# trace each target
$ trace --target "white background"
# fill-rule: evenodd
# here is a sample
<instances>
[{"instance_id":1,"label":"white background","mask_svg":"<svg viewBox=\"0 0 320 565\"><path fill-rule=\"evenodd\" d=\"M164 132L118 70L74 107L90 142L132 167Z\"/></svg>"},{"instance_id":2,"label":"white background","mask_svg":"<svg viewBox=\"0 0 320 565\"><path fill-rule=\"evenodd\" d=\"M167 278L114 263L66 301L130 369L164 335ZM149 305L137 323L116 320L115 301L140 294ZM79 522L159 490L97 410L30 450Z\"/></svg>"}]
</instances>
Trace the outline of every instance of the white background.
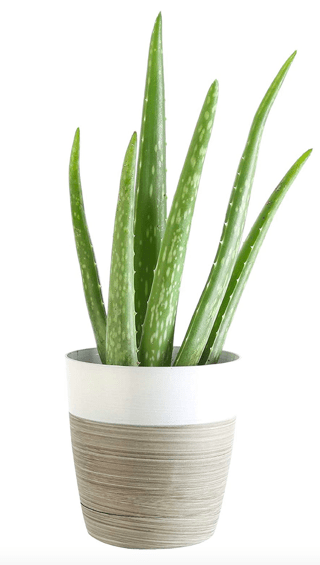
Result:
<instances>
[{"instance_id":1,"label":"white background","mask_svg":"<svg viewBox=\"0 0 320 565\"><path fill-rule=\"evenodd\" d=\"M1 462L0 561L4 563L158 564L174 559L176 563L253 564L275 563L316 564L320 556L319 361L319 121L319 25L317 1L148 1L9 1L0 3L0 95L1 277L2 365L0 406ZM168 192L170 203L205 93L213 79L219 78L220 96L214 128L202 178L185 267L178 314L176 344L181 341L213 261L233 180L253 115L266 90L286 58L297 48L298 54L270 114L264 134L247 223L247 230L284 173L304 151L314 146L314 152L290 190L268 234L240 303L225 346L243 358L235 445L224 504L216 532L209 542L191 548L152 552L129 551L105 545L87 536L80 509L70 443L64 357L66 351L95 345L84 301L72 232L68 190L68 161L75 128L81 127L81 172L87 216L106 300L114 214L123 155L132 132L140 126L148 46L153 22L162 9L166 95Z\"/></svg>"}]
</instances>

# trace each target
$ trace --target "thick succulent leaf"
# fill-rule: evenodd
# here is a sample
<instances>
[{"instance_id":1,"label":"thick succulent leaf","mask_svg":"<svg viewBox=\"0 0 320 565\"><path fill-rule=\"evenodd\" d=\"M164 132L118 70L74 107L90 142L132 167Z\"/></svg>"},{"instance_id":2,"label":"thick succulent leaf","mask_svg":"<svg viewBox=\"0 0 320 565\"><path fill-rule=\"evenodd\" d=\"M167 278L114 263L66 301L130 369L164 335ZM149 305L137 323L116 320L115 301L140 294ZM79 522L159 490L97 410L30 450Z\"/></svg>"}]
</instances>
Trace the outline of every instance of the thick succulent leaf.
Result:
<instances>
[{"instance_id":1,"label":"thick succulent leaf","mask_svg":"<svg viewBox=\"0 0 320 565\"><path fill-rule=\"evenodd\" d=\"M241 241L247 213L256 166L261 138L267 117L295 55L294 53L283 66L269 88L260 105L255 115L237 172L227 211L220 241L214 262L206 284L192 318L188 329L175 361L175 365L197 365L208 340L215 319L217 315L231 275Z\"/></svg>"},{"instance_id":2,"label":"thick succulent leaf","mask_svg":"<svg viewBox=\"0 0 320 565\"><path fill-rule=\"evenodd\" d=\"M127 149L122 170L114 228L109 287L108 312L106 339L106 363L110 365L138 365L137 356L134 297L134 236L133 232L134 212L134 189L137 136L134 132Z\"/></svg>"},{"instance_id":3,"label":"thick succulent leaf","mask_svg":"<svg viewBox=\"0 0 320 565\"><path fill-rule=\"evenodd\" d=\"M91 322L95 337L98 352L102 363L106 361L105 347L106 333L106 313L102 295L97 266L88 228L86 219L81 186L79 161L80 151L80 131L78 127L75 134L71 153L69 169L69 181L72 219L77 252L81 271L84 292L87 306Z\"/></svg>"},{"instance_id":4,"label":"thick succulent leaf","mask_svg":"<svg viewBox=\"0 0 320 565\"><path fill-rule=\"evenodd\" d=\"M139 344L154 273L165 228L166 220L166 159L164 83L162 45L162 21L160 13L153 29L150 45L141 127L136 190L135 217L135 299L136 311L137 343Z\"/></svg>"},{"instance_id":5,"label":"thick succulent leaf","mask_svg":"<svg viewBox=\"0 0 320 565\"><path fill-rule=\"evenodd\" d=\"M199 364L212 363L216 363L221 353L229 327L254 263L270 225L285 195L311 153L311 149L302 155L289 170L269 198L259 215L241 249L236 262L229 284L206 346Z\"/></svg>"},{"instance_id":6,"label":"thick succulent leaf","mask_svg":"<svg viewBox=\"0 0 320 565\"><path fill-rule=\"evenodd\" d=\"M210 88L201 111L173 200L164 235L155 272L143 328L139 354L139 360L143 366L167 366L171 364L173 344L173 338L180 286L188 239L200 178L213 124L218 95L218 84L216 80Z\"/></svg>"}]
</instances>

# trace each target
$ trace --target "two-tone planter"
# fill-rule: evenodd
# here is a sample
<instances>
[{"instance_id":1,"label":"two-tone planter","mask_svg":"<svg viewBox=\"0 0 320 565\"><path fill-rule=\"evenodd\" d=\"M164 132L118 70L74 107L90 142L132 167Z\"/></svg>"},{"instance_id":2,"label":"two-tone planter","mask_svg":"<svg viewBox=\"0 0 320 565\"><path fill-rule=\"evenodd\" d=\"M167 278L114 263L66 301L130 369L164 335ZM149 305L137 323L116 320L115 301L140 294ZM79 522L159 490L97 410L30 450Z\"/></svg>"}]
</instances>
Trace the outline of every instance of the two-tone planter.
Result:
<instances>
[{"instance_id":1,"label":"two-tone planter","mask_svg":"<svg viewBox=\"0 0 320 565\"><path fill-rule=\"evenodd\" d=\"M218 364L192 367L125 367L101 365L95 349L86 349L67 354L68 389L72 447L82 510L88 533L102 542L128 548L169 548L187 546L201 542L212 536L218 520L226 484L232 449L235 422L236 383L238 376L238 356L224 351Z\"/></svg>"}]
</instances>

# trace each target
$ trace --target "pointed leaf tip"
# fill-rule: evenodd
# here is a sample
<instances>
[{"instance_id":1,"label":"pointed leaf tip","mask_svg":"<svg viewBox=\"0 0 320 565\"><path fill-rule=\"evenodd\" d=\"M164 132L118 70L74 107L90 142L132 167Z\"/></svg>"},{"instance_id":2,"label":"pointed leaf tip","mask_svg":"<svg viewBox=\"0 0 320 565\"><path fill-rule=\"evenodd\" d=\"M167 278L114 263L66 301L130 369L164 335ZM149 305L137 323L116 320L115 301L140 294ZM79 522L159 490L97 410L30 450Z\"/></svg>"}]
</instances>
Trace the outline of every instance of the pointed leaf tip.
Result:
<instances>
[{"instance_id":1,"label":"pointed leaf tip","mask_svg":"<svg viewBox=\"0 0 320 565\"><path fill-rule=\"evenodd\" d=\"M297 50L296 49L288 59L288 63L290 63L291 64L294 59L295 58L297 54Z\"/></svg>"},{"instance_id":2,"label":"pointed leaf tip","mask_svg":"<svg viewBox=\"0 0 320 565\"><path fill-rule=\"evenodd\" d=\"M153 32L157 29L163 30L162 29L162 16L161 11L160 11L155 21L154 28L153 27Z\"/></svg>"},{"instance_id":3,"label":"pointed leaf tip","mask_svg":"<svg viewBox=\"0 0 320 565\"><path fill-rule=\"evenodd\" d=\"M215 79L210 88L211 89L217 89L218 91L219 87L219 83L217 79Z\"/></svg>"},{"instance_id":4,"label":"pointed leaf tip","mask_svg":"<svg viewBox=\"0 0 320 565\"><path fill-rule=\"evenodd\" d=\"M303 153L300 158L300 161L306 161L310 156L313 150L312 148L308 150Z\"/></svg>"},{"instance_id":5,"label":"pointed leaf tip","mask_svg":"<svg viewBox=\"0 0 320 565\"><path fill-rule=\"evenodd\" d=\"M75 132L74 137L73 145L79 145L80 141L80 128L78 127Z\"/></svg>"},{"instance_id":6,"label":"pointed leaf tip","mask_svg":"<svg viewBox=\"0 0 320 565\"><path fill-rule=\"evenodd\" d=\"M75 132L73 141L72 146L72 153L75 152L79 153L80 147L80 131L79 127L78 127Z\"/></svg>"}]
</instances>

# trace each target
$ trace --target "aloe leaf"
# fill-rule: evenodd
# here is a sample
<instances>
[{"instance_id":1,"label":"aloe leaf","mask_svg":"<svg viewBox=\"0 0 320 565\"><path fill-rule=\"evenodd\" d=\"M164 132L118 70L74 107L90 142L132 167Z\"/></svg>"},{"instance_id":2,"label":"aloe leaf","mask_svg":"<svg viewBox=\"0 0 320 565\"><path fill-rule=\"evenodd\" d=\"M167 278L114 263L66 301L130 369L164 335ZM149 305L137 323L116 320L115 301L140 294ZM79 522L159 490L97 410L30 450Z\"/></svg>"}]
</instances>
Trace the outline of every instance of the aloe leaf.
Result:
<instances>
[{"instance_id":1,"label":"aloe leaf","mask_svg":"<svg viewBox=\"0 0 320 565\"><path fill-rule=\"evenodd\" d=\"M133 233L134 211L134 189L137 136L135 132L131 139L126 152L123 165L114 228L109 287L108 310L106 337L106 363L110 365L137 365L137 355L134 300L134 237Z\"/></svg>"},{"instance_id":2,"label":"aloe leaf","mask_svg":"<svg viewBox=\"0 0 320 565\"><path fill-rule=\"evenodd\" d=\"M139 353L139 360L143 366L167 366L171 364L173 344L173 337L181 280L190 228L204 160L212 129L218 97L218 84L216 80L210 87L200 114L182 171L174 197L167 223L154 276L153 283L147 307Z\"/></svg>"},{"instance_id":3,"label":"aloe leaf","mask_svg":"<svg viewBox=\"0 0 320 565\"><path fill-rule=\"evenodd\" d=\"M222 351L226 336L234 314L251 271L266 234L275 215L288 190L313 150L309 150L302 155L294 164L287 173L273 192L257 218L247 238L243 244L239 254L226 292L218 314L199 364L212 363L216 363Z\"/></svg>"},{"instance_id":4,"label":"aloe leaf","mask_svg":"<svg viewBox=\"0 0 320 565\"><path fill-rule=\"evenodd\" d=\"M154 273L165 228L166 220L166 158L164 82L162 44L162 21L160 13L155 23L150 43L140 137L136 191L135 216L135 295L137 338L137 344L139 344Z\"/></svg>"},{"instance_id":5,"label":"aloe leaf","mask_svg":"<svg viewBox=\"0 0 320 565\"><path fill-rule=\"evenodd\" d=\"M79 161L80 153L80 131L78 127L75 134L71 154L69 168L69 181L71 208L73 227L84 292L89 315L94 333L98 352L102 363L106 362L105 346L106 340L106 314L94 252L90 237L86 219L81 185Z\"/></svg>"},{"instance_id":6,"label":"aloe leaf","mask_svg":"<svg viewBox=\"0 0 320 565\"><path fill-rule=\"evenodd\" d=\"M241 241L255 172L261 138L267 117L296 53L295 51L282 67L266 93L255 115L237 172L227 211L220 241L214 262L206 284L192 318L186 334L175 361L174 365L196 365L199 361L208 339L224 295L234 266Z\"/></svg>"}]
</instances>

